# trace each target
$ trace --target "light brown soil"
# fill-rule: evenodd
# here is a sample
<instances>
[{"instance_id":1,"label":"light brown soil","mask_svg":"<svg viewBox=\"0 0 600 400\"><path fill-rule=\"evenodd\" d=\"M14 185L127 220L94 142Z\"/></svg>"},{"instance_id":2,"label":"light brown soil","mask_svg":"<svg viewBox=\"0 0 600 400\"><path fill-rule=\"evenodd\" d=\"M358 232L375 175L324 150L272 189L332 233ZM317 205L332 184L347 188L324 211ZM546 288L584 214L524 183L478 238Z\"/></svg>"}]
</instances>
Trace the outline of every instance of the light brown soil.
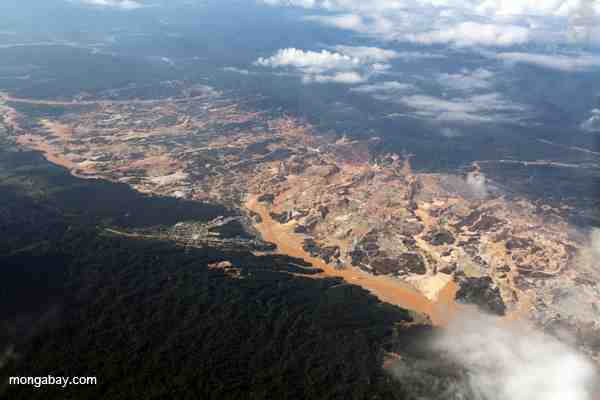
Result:
<instances>
[{"instance_id":1,"label":"light brown soil","mask_svg":"<svg viewBox=\"0 0 600 400\"><path fill-rule=\"evenodd\" d=\"M53 146L43 141L43 139L38 136L27 134L17 136L16 143L28 148L42 152L47 160L53 163L61 166L72 171L76 168L76 164L74 163L66 157L58 153L57 149Z\"/></svg>"},{"instance_id":2,"label":"light brown soil","mask_svg":"<svg viewBox=\"0 0 600 400\"><path fill-rule=\"evenodd\" d=\"M302 235L294 234L290 225L280 224L272 219L267 208L259 203L255 195L249 197L245 205L247 209L260 215L263 221L255 226L265 241L272 242L278 246L278 252L290 256L300 258L325 271L319 276L328 277L341 277L350 283L358 285L368 290L381 300L398 306L402 308L422 313L428 315L435 326L446 325L457 311L459 306L455 303L454 298L458 287L451 281L440 292L436 301L431 300L414 288L396 278L385 276L375 276L352 267L341 269L337 269L318 258L313 257L302 249L303 239Z\"/></svg>"}]
</instances>

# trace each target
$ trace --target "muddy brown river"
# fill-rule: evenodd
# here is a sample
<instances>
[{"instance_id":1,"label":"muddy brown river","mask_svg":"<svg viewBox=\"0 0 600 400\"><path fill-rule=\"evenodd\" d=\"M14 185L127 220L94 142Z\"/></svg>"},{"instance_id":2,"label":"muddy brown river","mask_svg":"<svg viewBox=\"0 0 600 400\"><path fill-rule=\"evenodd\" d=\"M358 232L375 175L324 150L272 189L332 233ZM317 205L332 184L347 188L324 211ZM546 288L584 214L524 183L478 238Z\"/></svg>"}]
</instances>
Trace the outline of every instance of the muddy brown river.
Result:
<instances>
[{"instance_id":1,"label":"muddy brown river","mask_svg":"<svg viewBox=\"0 0 600 400\"><path fill-rule=\"evenodd\" d=\"M254 225L265 241L276 244L278 253L302 259L325 271L317 276L328 277L340 277L349 283L360 286L369 291L383 301L410 310L425 314L429 317L434 325L441 326L447 324L452 317L458 310L459 306L455 301L457 286L453 281L449 281L438 293L435 300L431 300L418 290L396 278L385 276L376 276L355 268L337 269L326 263L322 259L313 257L303 250L303 236L293 232L293 228L288 224L280 224L272 219L267 208L257 201L257 196L249 196L245 208L260 215L262 222Z\"/></svg>"}]
</instances>

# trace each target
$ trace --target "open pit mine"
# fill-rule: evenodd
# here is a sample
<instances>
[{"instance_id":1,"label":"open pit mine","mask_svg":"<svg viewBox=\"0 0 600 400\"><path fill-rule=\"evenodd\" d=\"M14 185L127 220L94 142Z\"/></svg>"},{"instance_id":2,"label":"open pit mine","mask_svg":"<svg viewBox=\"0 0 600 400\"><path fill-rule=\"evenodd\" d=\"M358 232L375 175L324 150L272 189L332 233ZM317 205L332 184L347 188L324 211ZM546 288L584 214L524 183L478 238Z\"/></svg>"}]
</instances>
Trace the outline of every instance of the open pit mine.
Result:
<instances>
[{"instance_id":1,"label":"open pit mine","mask_svg":"<svg viewBox=\"0 0 600 400\"><path fill-rule=\"evenodd\" d=\"M504 318L526 320L548 331L568 330L576 336L577 347L600 362L600 268L590 249L589 234L571 225L560 209L506 193L483 175L476 164L456 174L421 173L411 170L411 154L388 154L372 152L377 137L365 142L322 134L307 123L282 114L255 111L251 99L233 99L208 87L200 86L186 89L179 97L157 100L125 100L47 101L13 98L4 93L0 102L1 133L20 148L41 151L49 161L62 166L76 176L125 183L145 194L224 204L244 215L235 221L244 224L254 238L237 241L222 241L228 246L252 246L258 252L280 252L306 261L319 271L314 276L338 276L373 293L382 300L414 311L431 324L444 325L470 304ZM178 226L155 232L116 232L176 240L184 245L219 242L211 228L232 222L224 218L206 226L183 220ZM19 111L23 108L61 107L65 112L33 118Z\"/></svg>"}]
</instances>

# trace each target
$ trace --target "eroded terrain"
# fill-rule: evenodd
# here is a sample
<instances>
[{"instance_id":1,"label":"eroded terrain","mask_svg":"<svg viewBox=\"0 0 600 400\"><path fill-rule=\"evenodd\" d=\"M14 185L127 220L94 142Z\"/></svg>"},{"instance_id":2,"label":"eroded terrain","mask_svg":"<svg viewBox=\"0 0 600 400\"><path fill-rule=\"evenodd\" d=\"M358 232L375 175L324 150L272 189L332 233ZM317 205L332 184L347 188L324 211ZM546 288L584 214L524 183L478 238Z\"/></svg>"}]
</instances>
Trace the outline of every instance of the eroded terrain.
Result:
<instances>
[{"instance_id":1,"label":"eroded terrain","mask_svg":"<svg viewBox=\"0 0 600 400\"><path fill-rule=\"evenodd\" d=\"M457 175L416 173L410 169L410 154L381 154L370 151L378 138L366 143L320 135L311 125L279 113L256 112L249 99L232 99L208 87L198 86L184 90L179 96L162 100L100 100L40 102L4 96L0 107L3 135L18 146L43 152L46 158L80 177L106 179L127 184L144 193L223 204L247 215L239 220L264 239L278 246L277 251L307 260L326 275L344 277L347 281L363 286L385 301L426 314L434 324L444 324L460 306L455 303L473 303L490 313L528 319L551 331L566 329L575 335L581 349L598 358L600 330L600 270L587 233L571 225L560 208L542 205L506 193L487 180L476 164L469 170ZM183 223L167 232L117 233L166 237L188 244L210 240L209 228L220 224L194 226ZM274 250L260 241L256 251ZM228 243L243 246L249 242L240 241ZM44 114L46 107L59 108Z\"/></svg>"}]
</instances>

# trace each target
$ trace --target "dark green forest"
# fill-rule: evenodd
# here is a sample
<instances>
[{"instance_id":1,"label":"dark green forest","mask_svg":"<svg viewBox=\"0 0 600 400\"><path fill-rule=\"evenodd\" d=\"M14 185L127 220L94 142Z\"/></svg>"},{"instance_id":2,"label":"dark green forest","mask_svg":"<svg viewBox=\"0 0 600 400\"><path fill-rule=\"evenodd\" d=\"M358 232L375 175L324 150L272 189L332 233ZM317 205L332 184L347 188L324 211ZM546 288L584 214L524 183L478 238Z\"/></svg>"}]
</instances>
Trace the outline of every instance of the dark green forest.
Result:
<instances>
[{"instance_id":1,"label":"dark green forest","mask_svg":"<svg viewBox=\"0 0 600 400\"><path fill-rule=\"evenodd\" d=\"M1 152L0 163L0 349L15 348L0 370L0 398L15 399L355 399L406 398L401 385L382 371L383 347L396 335L394 327L411 319L406 311L382 303L361 288L333 279L317 279L289 273L298 261L281 256L256 256L248 252L224 251L215 248L185 249L171 243L118 237L105 232L104 226L171 225L179 220L208 219L231 211L200 203L182 203L140 195L123 186L105 182L81 180L30 152ZM6 385L9 376L48 376L97 376L99 385L62 388ZM239 280L207 264L227 260L241 271Z\"/></svg>"}]
</instances>

